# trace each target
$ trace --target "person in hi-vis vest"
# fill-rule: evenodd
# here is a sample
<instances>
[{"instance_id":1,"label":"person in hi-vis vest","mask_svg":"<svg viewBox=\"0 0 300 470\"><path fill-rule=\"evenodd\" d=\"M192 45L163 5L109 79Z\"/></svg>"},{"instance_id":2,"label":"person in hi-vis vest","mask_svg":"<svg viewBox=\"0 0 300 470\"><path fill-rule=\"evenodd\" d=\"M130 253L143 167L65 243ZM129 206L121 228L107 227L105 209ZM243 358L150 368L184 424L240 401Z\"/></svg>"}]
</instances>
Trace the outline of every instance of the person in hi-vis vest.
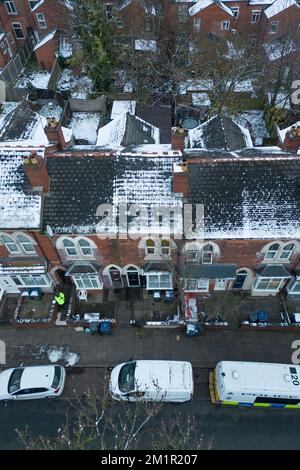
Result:
<instances>
[{"instance_id":1,"label":"person in hi-vis vest","mask_svg":"<svg viewBox=\"0 0 300 470\"><path fill-rule=\"evenodd\" d=\"M64 305L65 301L65 296L63 292L59 292L59 294L55 296L55 301L56 299L57 304L61 306Z\"/></svg>"}]
</instances>

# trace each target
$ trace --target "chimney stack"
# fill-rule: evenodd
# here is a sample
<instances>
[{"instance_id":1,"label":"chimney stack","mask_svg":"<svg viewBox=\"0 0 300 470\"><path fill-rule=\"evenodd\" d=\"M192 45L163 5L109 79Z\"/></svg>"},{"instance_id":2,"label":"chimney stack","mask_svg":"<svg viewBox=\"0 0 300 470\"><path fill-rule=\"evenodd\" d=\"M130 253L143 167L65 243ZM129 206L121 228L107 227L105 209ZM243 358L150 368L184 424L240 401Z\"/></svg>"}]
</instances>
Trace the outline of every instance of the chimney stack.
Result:
<instances>
[{"instance_id":1,"label":"chimney stack","mask_svg":"<svg viewBox=\"0 0 300 470\"><path fill-rule=\"evenodd\" d=\"M171 146L172 150L179 150L183 151L185 147L185 130L181 127L176 127L172 128L171 142Z\"/></svg>"},{"instance_id":2,"label":"chimney stack","mask_svg":"<svg viewBox=\"0 0 300 470\"><path fill-rule=\"evenodd\" d=\"M280 146L283 150L287 150L292 151L296 153L300 148L300 124L299 124L292 126L286 133L284 142L280 144Z\"/></svg>"},{"instance_id":3,"label":"chimney stack","mask_svg":"<svg viewBox=\"0 0 300 470\"><path fill-rule=\"evenodd\" d=\"M50 189L50 180L44 159L38 155L36 151L32 151L30 156L24 159L24 171L30 183L33 190L40 191L46 193L48 193Z\"/></svg>"},{"instance_id":4,"label":"chimney stack","mask_svg":"<svg viewBox=\"0 0 300 470\"><path fill-rule=\"evenodd\" d=\"M47 118L47 125L44 129L49 142L51 144L57 145L58 148L63 150L64 149L68 147L68 145L65 140L63 133L61 124L54 118Z\"/></svg>"},{"instance_id":5,"label":"chimney stack","mask_svg":"<svg viewBox=\"0 0 300 470\"><path fill-rule=\"evenodd\" d=\"M173 192L178 193L182 193L184 198L188 198L189 188L189 184L188 165L186 161L187 160L183 160L181 164L176 163L174 164L173 185Z\"/></svg>"}]
</instances>

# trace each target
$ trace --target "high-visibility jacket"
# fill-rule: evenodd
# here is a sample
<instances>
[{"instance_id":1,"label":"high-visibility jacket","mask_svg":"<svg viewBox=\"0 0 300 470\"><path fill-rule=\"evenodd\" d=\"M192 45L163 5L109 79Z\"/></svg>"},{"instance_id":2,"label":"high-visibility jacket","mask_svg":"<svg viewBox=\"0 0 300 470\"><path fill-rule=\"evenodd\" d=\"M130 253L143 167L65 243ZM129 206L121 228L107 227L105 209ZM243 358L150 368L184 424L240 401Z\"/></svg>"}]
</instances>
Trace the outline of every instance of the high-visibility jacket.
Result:
<instances>
[{"instance_id":1,"label":"high-visibility jacket","mask_svg":"<svg viewBox=\"0 0 300 470\"><path fill-rule=\"evenodd\" d=\"M55 298L56 302L60 305L63 305L65 302L65 297L64 293L60 292L58 296L55 296Z\"/></svg>"}]
</instances>

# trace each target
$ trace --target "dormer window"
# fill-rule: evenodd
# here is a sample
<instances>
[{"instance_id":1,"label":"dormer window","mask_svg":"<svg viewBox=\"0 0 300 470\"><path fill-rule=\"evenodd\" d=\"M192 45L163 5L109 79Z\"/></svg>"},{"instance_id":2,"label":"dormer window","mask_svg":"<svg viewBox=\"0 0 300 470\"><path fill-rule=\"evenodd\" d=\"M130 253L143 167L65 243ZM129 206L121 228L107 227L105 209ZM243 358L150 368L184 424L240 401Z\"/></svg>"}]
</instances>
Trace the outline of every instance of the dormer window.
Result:
<instances>
[{"instance_id":1,"label":"dormer window","mask_svg":"<svg viewBox=\"0 0 300 470\"><path fill-rule=\"evenodd\" d=\"M291 256L294 250L295 246L293 243L290 243L286 245L282 248L282 251L280 255L280 259L289 259Z\"/></svg>"},{"instance_id":2,"label":"dormer window","mask_svg":"<svg viewBox=\"0 0 300 470\"><path fill-rule=\"evenodd\" d=\"M35 253L35 250L30 240L24 236L22 235L18 235L16 238L25 253Z\"/></svg>"},{"instance_id":3,"label":"dormer window","mask_svg":"<svg viewBox=\"0 0 300 470\"><path fill-rule=\"evenodd\" d=\"M149 254L154 254L155 250L155 242L153 240L149 239L146 242L146 253Z\"/></svg>"},{"instance_id":4,"label":"dormer window","mask_svg":"<svg viewBox=\"0 0 300 470\"><path fill-rule=\"evenodd\" d=\"M20 250L16 243L14 239L6 235L2 235L0 238L3 243L6 247L9 252L12 253L20 253Z\"/></svg>"},{"instance_id":5,"label":"dormer window","mask_svg":"<svg viewBox=\"0 0 300 470\"><path fill-rule=\"evenodd\" d=\"M213 255L213 249L212 245L208 244L204 246L202 252L202 263L205 264L210 264L212 263Z\"/></svg>"},{"instance_id":6,"label":"dormer window","mask_svg":"<svg viewBox=\"0 0 300 470\"><path fill-rule=\"evenodd\" d=\"M70 256L77 256L77 251L74 242L68 239L64 239L66 240L63 240L63 245L67 255Z\"/></svg>"},{"instance_id":7,"label":"dormer window","mask_svg":"<svg viewBox=\"0 0 300 470\"><path fill-rule=\"evenodd\" d=\"M280 247L281 246L277 243L275 243L270 246L265 256L265 259L274 259L276 257Z\"/></svg>"},{"instance_id":8,"label":"dormer window","mask_svg":"<svg viewBox=\"0 0 300 470\"><path fill-rule=\"evenodd\" d=\"M88 240L82 239L80 239L78 243L79 243L80 249L83 255L86 256L91 256L92 254L92 249Z\"/></svg>"},{"instance_id":9,"label":"dormer window","mask_svg":"<svg viewBox=\"0 0 300 470\"><path fill-rule=\"evenodd\" d=\"M163 255L169 255L170 253L170 241L168 240L162 240L161 243L161 251Z\"/></svg>"}]
</instances>

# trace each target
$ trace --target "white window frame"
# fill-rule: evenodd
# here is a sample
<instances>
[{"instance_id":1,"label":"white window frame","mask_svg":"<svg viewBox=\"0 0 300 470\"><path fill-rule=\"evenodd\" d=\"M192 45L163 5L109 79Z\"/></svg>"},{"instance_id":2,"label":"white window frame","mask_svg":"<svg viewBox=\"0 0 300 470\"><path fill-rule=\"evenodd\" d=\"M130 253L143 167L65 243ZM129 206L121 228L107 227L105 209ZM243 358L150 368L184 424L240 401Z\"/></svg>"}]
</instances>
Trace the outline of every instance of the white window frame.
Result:
<instances>
[{"instance_id":1,"label":"white window frame","mask_svg":"<svg viewBox=\"0 0 300 470\"><path fill-rule=\"evenodd\" d=\"M14 0L6 0L5 2L6 10L8 15L18 15L18 12L16 7L15 2Z\"/></svg>"},{"instance_id":2,"label":"white window frame","mask_svg":"<svg viewBox=\"0 0 300 470\"><path fill-rule=\"evenodd\" d=\"M24 253L29 254L31 254L36 253L36 252L32 243L30 239L24 235L22 234L18 234L16 237L16 239L18 243L21 247ZM24 240L22 241L20 240L21 236ZM29 249L24 248L27 246L28 247L29 245Z\"/></svg>"},{"instance_id":3,"label":"white window frame","mask_svg":"<svg viewBox=\"0 0 300 470\"><path fill-rule=\"evenodd\" d=\"M226 20L223 20L221 23L220 29L224 31L227 30L231 29L230 28L230 21Z\"/></svg>"},{"instance_id":4,"label":"white window frame","mask_svg":"<svg viewBox=\"0 0 300 470\"><path fill-rule=\"evenodd\" d=\"M23 30L22 23L18 22L12 22L11 24L14 32L15 38L18 40L24 40L25 38L24 32ZM16 29L15 26L18 26L17 30L18 28L22 33L23 37L18 37L16 33Z\"/></svg>"},{"instance_id":5,"label":"white window frame","mask_svg":"<svg viewBox=\"0 0 300 470\"><path fill-rule=\"evenodd\" d=\"M198 259L199 255L199 251L197 250L187 250L186 258L187 262L196 262Z\"/></svg>"},{"instance_id":6,"label":"white window frame","mask_svg":"<svg viewBox=\"0 0 300 470\"><path fill-rule=\"evenodd\" d=\"M145 252L146 250L146 255L152 255L156 254L156 245L155 240L151 239L147 239L146 241ZM147 241L151 241L150 240L155 244L150 246L147 245Z\"/></svg>"},{"instance_id":7,"label":"white window frame","mask_svg":"<svg viewBox=\"0 0 300 470\"><path fill-rule=\"evenodd\" d=\"M215 283L214 290L217 291L223 291L227 289L228 283L228 279L224 278L217 278L215 279ZM220 283L219 284L219 285L216 284Z\"/></svg>"},{"instance_id":8,"label":"white window frame","mask_svg":"<svg viewBox=\"0 0 300 470\"><path fill-rule=\"evenodd\" d=\"M33 10L35 7L39 2L39 0L29 0L30 9Z\"/></svg>"},{"instance_id":9,"label":"white window frame","mask_svg":"<svg viewBox=\"0 0 300 470\"><path fill-rule=\"evenodd\" d=\"M284 246L283 245L279 258L281 260L289 260L291 257L295 249L295 245L294 243L290 243ZM287 249L288 246L292 246L292 248L288 250ZM288 256L283 256L284 253L288 254L286 255Z\"/></svg>"},{"instance_id":10,"label":"white window frame","mask_svg":"<svg viewBox=\"0 0 300 470\"><path fill-rule=\"evenodd\" d=\"M253 290L263 292L278 292L281 286L284 279L280 278L270 278L258 277L255 283ZM269 289L269 287L272 282L279 282L278 287ZM263 288L259 288L259 284L262 282L268 282L268 283L267 287Z\"/></svg>"},{"instance_id":11,"label":"white window frame","mask_svg":"<svg viewBox=\"0 0 300 470\"><path fill-rule=\"evenodd\" d=\"M123 28L124 26L124 24L122 18L118 17L115 18L116 22L116 27L119 28Z\"/></svg>"},{"instance_id":12,"label":"white window frame","mask_svg":"<svg viewBox=\"0 0 300 470\"><path fill-rule=\"evenodd\" d=\"M11 254L20 254L21 252L20 248L15 240L9 235L5 234L1 234L0 237L0 239L1 241L9 252ZM18 250L12 250L10 249L10 245L14 245L17 249ZM10 241L5 241L5 237L9 239Z\"/></svg>"},{"instance_id":13,"label":"white window frame","mask_svg":"<svg viewBox=\"0 0 300 470\"><path fill-rule=\"evenodd\" d=\"M46 16L42 13L36 13L36 18L40 29L47 29L47 25L45 17Z\"/></svg>"},{"instance_id":14,"label":"white window frame","mask_svg":"<svg viewBox=\"0 0 300 470\"><path fill-rule=\"evenodd\" d=\"M13 276L11 276L11 280L19 287L47 287L52 286L52 280L49 275L50 274L33 274L30 273L26 274L21 274ZM15 283L14 279L12 278L15 278L19 280L21 284ZM31 282L25 282L25 278L30 279L31 279ZM38 278L43 280L43 282L38 282Z\"/></svg>"},{"instance_id":15,"label":"white window frame","mask_svg":"<svg viewBox=\"0 0 300 470\"><path fill-rule=\"evenodd\" d=\"M237 19L239 16L239 7L231 7L231 11L232 9L234 19Z\"/></svg>"},{"instance_id":16,"label":"white window frame","mask_svg":"<svg viewBox=\"0 0 300 470\"><path fill-rule=\"evenodd\" d=\"M269 260L276 259L279 251L280 249L280 245L277 243L272 243L274 244L270 245L266 253L265 254L264 260ZM279 245L277 250L271 250L270 248L275 245ZM269 253L273 253L275 255L271 256L268 256Z\"/></svg>"},{"instance_id":17,"label":"white window frame","mask_svg":"<svg viewBox=\"0 0 300 470\"><path fill-rule=\"evenodd\" d=\"M272 21L270 24L269 34L275 34L277 32L279 24L279 21ZM272 28L275 27L275 30Z\"/></svg>"},{"instance_id":18,"label":"white window frame","mask_svg":"<svg viewBox=\"0 0 300 470\"><path fill-rule=\"evenodd\" d=\"M187 279L185 282L185 292L208 292L209 290L209 279L208 279L202 278L204 279ZM189 283L191 282L195 283L196 288L192 288L188 286L188 282Z\"/></svg>"},{"instance_id":19,"label":"white window frame","mask_svg":"<svg viewBox=\"0 0 300 470\"><path fill-rule=\"evenodd\" d=\"M172 278L172 274L169 272L154 272L150 273L146 273L146 286L147 290L168 290L173 289ZM162 280L162 276L168 276L169 281L168 285L164 284ZM154 278L152 277L157 277L157 283L155 286L151 285L151 278Z\"/></svg>"},{"instance_id":20,"label":"white window frame","mask_svg":"<svg viewBox=\"0 0 300 470\"><path fill-rule=\"evenodd\" d=\"M201 29L201 18L194 18L193 26L194 32L199 32Z\"/></svg>"},{"instance_id":21,"label":"white window frame","mask_svg":"<svg viewBox=\"0 0 300 470\"><path fill-rule=\"evenodd\" d=\"M201 259L202 264L212 264L213 258L213 246L211 244L207 244L205 245L204 245L202 250ZM209 261L204 261L204 256L208 256L209 257ZM207 249L206 248L210 246L211 248L211 250Z\"/></svg>"},{"instance_id":22,"label":"white window frame","mask_svg":"<svg viewBox=\"0 0 300 470\"><path fill-rule=\"evenodd\" d=\"M89 241L83 238L82 238L78 240L78 244L81 255L87 257L92 257L93 255L93 250L91 245ZM83 242L87 244L87 246L81 246L80 242ZM89 253L84 253L84 250L89 250Z\"/></svg>"},{"instance_id":23,"label":"white window frame","mask_svg":"<svg viewBox=\"0 0 300 470\"><path fill-rule=\"evenodd\" d=\"M95 290L99 289L98 290L103 288L103 284L102 279L101 279L99 274L95 273L96 274L90 273L81 274L77 273L79 274L73 274L72 277L77 289ZM88 279L91 286L90 286L85 283ZM92 285L92 281L93 281L98 285L96 286Z\"/></svg>"},{"instance_id":24,"label":"white window frame","mask_svg":"<svg viewBox=\"0 0 300 470\"><path fill-rule=\"evenodd\" d=\"M163 238L160 242L160 246L161 254L164 256L170 256L171 250L170 245L170 240L164 239ZM163 245L162 243L163 241L167 241L169 244L167 245Z\"/></svg>"},{"instance_id":25,"label":"white window frame","mask_svg":"<svg viewBox=\"0 0 300 470\"><path fill-rule=\"evenodd\" d=\"M78 257L78 252L75 241L68 239L64 239L62 240L62 244L65 254L69 257ZM65 242L71 243L74 245L70 246L65 246ZM77 253L71 254L70 254L68 250L73 250Z\"/></svg>"},{"instance_id":26,"label":"white window frame","mask_svg":"<svg viewBox=\"0 0 300 470\"><path fill-rule=\"evenodd\" d=\"M300 280L294 279L292 279L288 285L287 288L288 293L296 293L300 295ZM295 287L296 285L299 289L296 290Z\"/></svg>"},{"instance_id":27,"label":"white window frame","mask_svg":"<svg viewBox=\"0 0 300 470\"><path fill-rule=\"evenodd\" d=\"M261 17L261 10L252 10L251 17L251 23L253 23L254 24L259 22Z\"/></svg>"}]
</instances>

